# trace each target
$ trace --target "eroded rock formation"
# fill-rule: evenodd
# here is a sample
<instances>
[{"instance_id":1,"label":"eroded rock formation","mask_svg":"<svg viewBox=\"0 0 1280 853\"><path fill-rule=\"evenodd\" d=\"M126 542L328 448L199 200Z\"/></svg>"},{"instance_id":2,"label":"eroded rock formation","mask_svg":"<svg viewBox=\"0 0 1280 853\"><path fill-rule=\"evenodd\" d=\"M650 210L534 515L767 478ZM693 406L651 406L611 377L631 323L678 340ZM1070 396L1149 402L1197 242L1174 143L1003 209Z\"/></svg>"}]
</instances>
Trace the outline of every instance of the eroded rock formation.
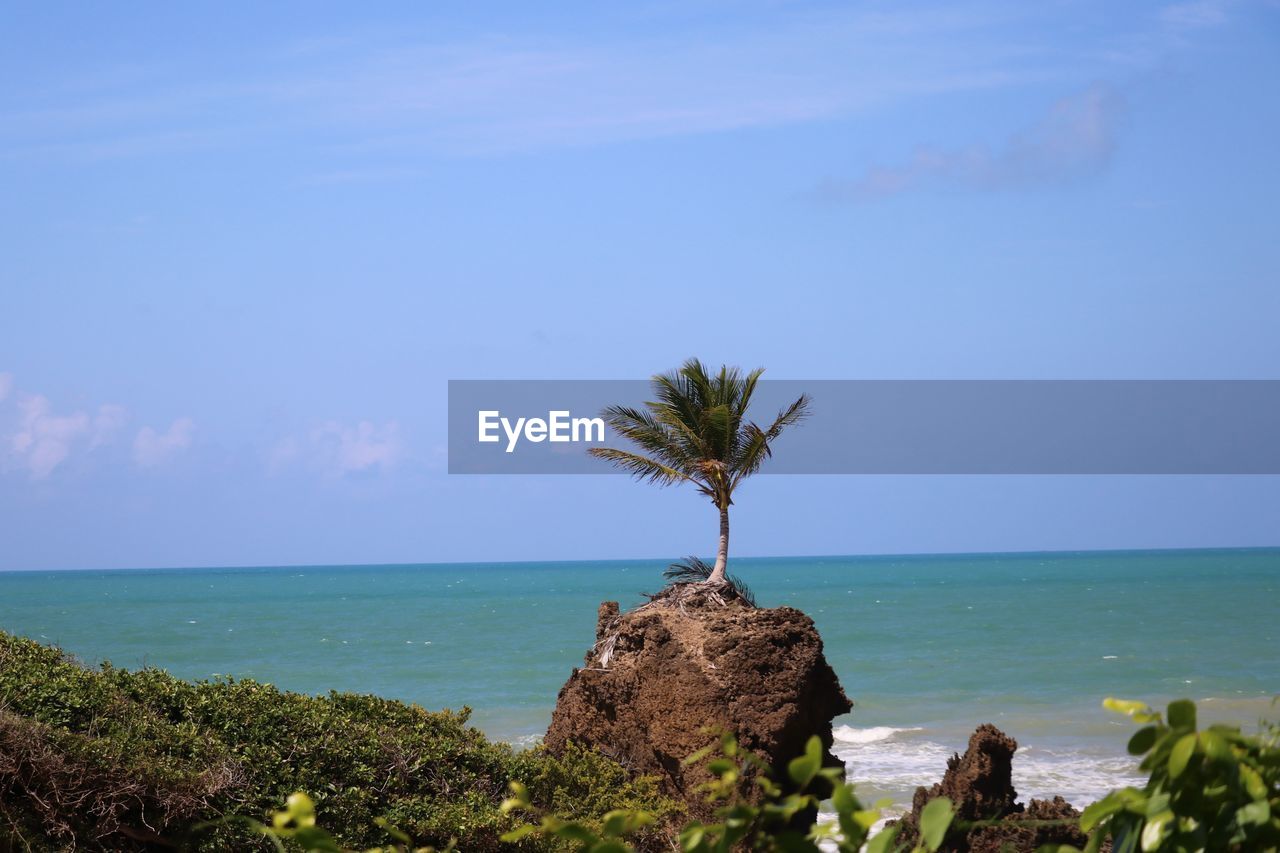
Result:
<instances>
[{"instance_id":1,"label":"eroded rock formation","mask_svg":"<svg viewBox=\"0 0 1280 853\"><path fill-rule=\"evenodd\" d=\"M831 719L852 707L823 653L822 641L810 617L792 608L757 609L735 598L707 595L693 584L677 586L667 594L633 611L620 613L615 602L606 602L600 607L595 644L561 690L545 742L555 752L571 741L597 748L636 771L659 776L670 794L686 798L695 814L704 806L694 787L707 778L702 768L682 766L682 759L715 740L708 727L735 732L740 743L783 772L787 761L802 752L810 736L817 734L826 746L829 766L842 766L829 751L832 741Z\"/></svg>"},{"instance_id":2,"label":"eroded rock formation","mask_svg":"<svg viewBox=\"0 0 1280 853\"><path fill-rule=\"evenodd\" d=\"M928 802L940 796L947 796L955 806L957 824L979 821L999 821L995 824L949 833L942 850L958 853L1006 853L1010 851L1034 851L1042 844L1070 844L1081 848L1087 840L1074 823L1080 813L1059 796L1050 801L1032 799L1026 807L1016 802L1016 791L1012 783L1012 760L1017 748L1016 741L991 724L983 724L971 735L965 754L951 757L941 781L930 788L918 787L915 792L912 811L903 817L900 840L915 841L920 812ZM1043 826L1034 822L1066 820L1067 824Z\"/></svg>"}]
</instances>

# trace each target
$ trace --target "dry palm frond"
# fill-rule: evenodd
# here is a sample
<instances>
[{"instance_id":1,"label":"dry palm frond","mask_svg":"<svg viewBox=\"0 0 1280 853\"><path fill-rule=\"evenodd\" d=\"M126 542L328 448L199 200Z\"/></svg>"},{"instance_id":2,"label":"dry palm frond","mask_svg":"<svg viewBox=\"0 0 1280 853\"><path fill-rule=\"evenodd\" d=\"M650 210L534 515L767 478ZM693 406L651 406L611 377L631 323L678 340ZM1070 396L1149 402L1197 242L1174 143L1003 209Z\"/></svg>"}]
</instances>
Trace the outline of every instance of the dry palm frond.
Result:
<instances>
[{"instance_id":1,"label":"dry palm frond","mask_svg":"<svg viewBox=\"0 0 1280 853\"><path fill-rule=\"evenodd\" d=\"M690 556L682 560L671 564L664 572L664 577L674 585L684 583L697 583L707 580L713 571L713 567L697 556ZM753 592L741 579L733 575L726 575L726 582L738 598L752 607L758 607Z\"/></svg>"},{"instance_id":2,"label":"dry palm frond","mask_svg":"<svg viewBox=\"0 0 1280 853\"><path fill-rule=\"evenodd\" d=\"M656 609L679 611L682 616L697 618L700 611L712 606L723 608L733 606L758 607L752 592L741 580L729 574L724 584L706 584L713 568L695 555L669 565L663 576L671 582L656 594L644 594L650 600L628 612L634 614ZM622 619L616 614L599 628L599 638L587 656L588 670L608 670L618 652L618 644L622 631Z\"/></svg>"}]
</instances>

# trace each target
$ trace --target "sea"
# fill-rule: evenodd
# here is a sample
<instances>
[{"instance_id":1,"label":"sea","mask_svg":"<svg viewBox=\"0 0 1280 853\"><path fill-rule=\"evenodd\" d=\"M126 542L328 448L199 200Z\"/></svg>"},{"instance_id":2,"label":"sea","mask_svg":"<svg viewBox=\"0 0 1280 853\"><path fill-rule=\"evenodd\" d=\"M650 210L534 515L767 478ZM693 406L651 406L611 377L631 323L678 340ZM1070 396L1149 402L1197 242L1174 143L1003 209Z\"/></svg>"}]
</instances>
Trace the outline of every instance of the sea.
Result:
<instances>
[{"instance_id":1,"label":"sea","mask_svg":"<svg viewBox=\"0 0 1280 853\"><path fill-rule=\"evenodd\" d=\"M834 722L835 749L865 802L888 796L899 810L909 804L914 787L935 782L977 725L991 722L1018 740L1013 779L1021 799L1061 795L1079 807L1141 777L1124 748L1134 725L1100 707L1108 695L1162 704L1183 696L1198 702L1202 719L1236 722L1249 729L1280 714L1272 699L1280 690L1280 549L738 558L729 567L751 587L762 606L788 605L809 613L822 633L827 658L856 707ZM249 677L305 693L368 692L436 708L472 709L471 722L490 736L523 748L537 743L548 723L558 691L591 644L597 607L605 599L634 607L663 585L664 560L221 568L0 573L0 629L60 646L86 663L160 667L184 678Z\"/></svg>"}]
</instances>

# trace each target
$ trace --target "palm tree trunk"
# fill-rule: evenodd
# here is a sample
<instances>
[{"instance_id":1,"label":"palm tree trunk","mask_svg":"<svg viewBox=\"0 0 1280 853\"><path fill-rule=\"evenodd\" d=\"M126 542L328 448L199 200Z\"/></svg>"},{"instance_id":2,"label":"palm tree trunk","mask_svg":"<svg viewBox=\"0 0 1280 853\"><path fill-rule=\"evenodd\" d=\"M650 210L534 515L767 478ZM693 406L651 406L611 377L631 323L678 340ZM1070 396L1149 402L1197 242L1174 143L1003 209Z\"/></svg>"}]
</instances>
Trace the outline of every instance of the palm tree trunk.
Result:
<instances>
[{"instance_id":1,"label":"palm tree trunk","mask_svg":"<svg viewBox=\"0 0 1280 853\"><path fill-rule=\"evenodd\" d=\"M707 584L721 584L725 582L728 556L729 530L729 520L728 507L727 503L720 507L720 534L716 561L712 572L707 580Z\"/></svg>"}]
</instances>

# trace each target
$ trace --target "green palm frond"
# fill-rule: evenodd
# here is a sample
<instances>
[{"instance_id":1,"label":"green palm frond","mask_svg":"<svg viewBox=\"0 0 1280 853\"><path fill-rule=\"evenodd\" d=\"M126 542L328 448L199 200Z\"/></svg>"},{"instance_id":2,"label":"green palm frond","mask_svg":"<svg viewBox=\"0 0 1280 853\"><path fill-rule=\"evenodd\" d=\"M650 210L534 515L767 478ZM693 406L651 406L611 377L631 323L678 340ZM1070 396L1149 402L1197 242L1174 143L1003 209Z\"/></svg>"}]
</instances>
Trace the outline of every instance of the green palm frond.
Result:
<instances>
[{"instance_id":1,"label":"green palm frond","mask_svg":"<svg viewBox=\"0 0 1280 853\"><path fill-rule=\"evenodd\" d=\"M808 414L809 398L804 394L791 404L765 429L747 419L747 413L763 369L747 371L725 365L712 374L700 360L691 357L675 370L652 377L653 399L640 408L614 405L603 410L603 418L624 438L636 445L640 454L594 447L590 452L597 457L607 459L638 478L662 484L691 481L718 506L732 504L732 492L744 478L757 472L771 453L771 443L787 427L800 422Z\"/></svg>"},{"instance_id":2,"label":"green palm frond","mask_svg":"<svg viewBox=\"0 0 1280 853\"><path fill-rule=\"evenodd\" d=\"M689 428L696 428L703 403L699 398L697 390L687 378L677 372L657 375L652 378L653 387L657 401L647 404L664 416L664 421L674 425L680 423Z\"/></svg>"},{"instance_id":3,"label":"green palm frond","mask_svg":"<svg viewBox=\"0 0 1280 853\"><path fill-rule=\"evenodd\" d=\"M803 394L786 409L782 410L774 422L766 432L770 440L776 438L786 427L799 423L810 415L810 407L811 399L808 394Z\"/></svg>"},{"instance_id":4,"label":"green palm frond","mask_svg":"<svg viewBox=\"0 0 1280 853\"><path fill-rule=\"evenodd\" d=\"M743 444L735 468L735 483L757 472L765 460L772 456L771 442L781 434L786 427L799 423L810 415L810 399L807 394L803 394L781 412L768 429L763 429L753 423L746 424L743 430L746 440Z\"/></svg>"},{"instance_id":5,"label":"green palm frond","mask_svg":"<svg viewBox=\"0 0 1280 853\"><path fill-rule=\"evenodd\" d=\"M757 472L765 460L772 455L767 433L752 422L744 431L747 435L742 445L735 468L735 481L739 481Z\"/></svg>"},{"instance_id":6,"label":"green palm frond","mask_svg":"<svg viewBox=\"0 0 1280 853\"><path fill-rule=\"evenodd\" d=\"M625 470L640 480L655 483L663 486L692 480L693 478L680 471L653 459L626 451L603 447L592 447L587 450L592 456L606 460Z\"/></svg>"},{"instance_id":7,"label":"green palm frond","mask_svg":"<svg viewBox=\"0 0 1280 853\"><path fill-rule=\"evenodd\" d=\"M703 449L673 433L670 427L649 412L625 406L610 406L601 413L604 419L623 437L631 441L669 467L679 470L689 475L696 470L698 461L705 456Z\"/></svg>"},{"instance_id":8,"label":"green palm frond","mask_svg":"<svg viewBox=\"0 0 1280 853\"><path fill-rule=\"evenodd\" d=\"M687 421L682 413L676 412L663 404L646 402L652 422L668 432L670 441L678 445L688 458L698 459L707 457L714 452L708 445L707 440L696 419L691 423Z\"/></svg>"}]
</instances>

